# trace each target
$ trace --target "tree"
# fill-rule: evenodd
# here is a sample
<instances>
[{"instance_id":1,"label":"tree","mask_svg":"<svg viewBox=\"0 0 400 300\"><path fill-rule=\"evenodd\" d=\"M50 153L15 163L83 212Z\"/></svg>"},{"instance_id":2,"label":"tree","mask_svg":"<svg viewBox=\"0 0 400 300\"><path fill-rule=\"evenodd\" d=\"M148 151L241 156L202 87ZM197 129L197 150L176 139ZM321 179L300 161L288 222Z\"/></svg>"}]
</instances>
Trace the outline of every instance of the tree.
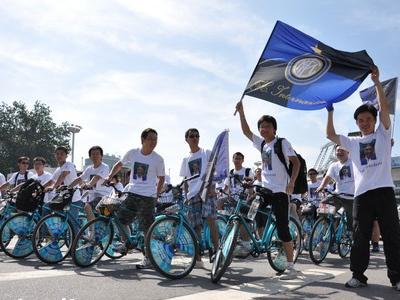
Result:
<instances>
[{"instance_id":1,"label":"tree","mask_svg":"<svg viewBox=\"0 0 400 300\"><path fill-rule=\"evenodd\" d=\"M56 146L64 146L69 148L69 139L68 122L64 122L59 126L52 120L50 107L36 100L32 110L29 110L23 102L16 102L10 105L2 101L0 107L0 170L5 173L17 170L17 159L21 156L27 156L32 159L37 156L43 156L50 166L56 166L56 162L54 156L54 150Z\"/></svg>"}]
</instances>

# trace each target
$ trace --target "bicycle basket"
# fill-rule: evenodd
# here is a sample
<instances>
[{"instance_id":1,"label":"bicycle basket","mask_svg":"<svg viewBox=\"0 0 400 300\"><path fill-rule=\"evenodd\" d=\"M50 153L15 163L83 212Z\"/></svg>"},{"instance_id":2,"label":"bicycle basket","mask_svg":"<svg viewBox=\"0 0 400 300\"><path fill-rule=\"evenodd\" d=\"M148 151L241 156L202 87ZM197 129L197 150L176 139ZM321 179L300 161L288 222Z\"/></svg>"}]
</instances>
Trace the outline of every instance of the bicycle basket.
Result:
<instances>
[{"instance_id":1,"label":"bicycle basket","mask_svg":"<svg viewBox=\"0 0 400 300\"><path fill-rule=\"evenodd\" d=\"M336 212L336 207L332 205L321 203L320 203L318 208L317 211L318 215L334 215Z\"/></svg>"},{"instance_id":2,"label":"bicycle basket","mask_svg":"<svg viewBox=\"0 0 400 300\"><path fill-rule=\"evenodd\" d=\"M74 192L74 190L72 189L66 189L68 190L63 190L58 193L49 203L48 206L49 204L50 209L57 211L63 210L72 200Z\"/></svg>"},{"instance_id":3,"label":"bicycle basket","mask_svg":"<svg viewBox=\"0 0 400 300\"><path fill-rule=\"evenodd\" d=\"M121 204L124 199L120 198L117 198L108 196L104 196L97 205L96 208L96 210L100 212L100 214L104 215L105 216L109 216L120 207Z\"/></svg>"},{"instance_id":4,"label":"bicycle basket","mask_svg":"<svg viewBox=\"0 0 400 300\"><path fill-rule=\"evenodd\" d=\"M179 204L175 204L173 205L172 205L164 209L164 213L167 214L177 214L179 212L180 208Z\"/></svg>"}]
</instances>

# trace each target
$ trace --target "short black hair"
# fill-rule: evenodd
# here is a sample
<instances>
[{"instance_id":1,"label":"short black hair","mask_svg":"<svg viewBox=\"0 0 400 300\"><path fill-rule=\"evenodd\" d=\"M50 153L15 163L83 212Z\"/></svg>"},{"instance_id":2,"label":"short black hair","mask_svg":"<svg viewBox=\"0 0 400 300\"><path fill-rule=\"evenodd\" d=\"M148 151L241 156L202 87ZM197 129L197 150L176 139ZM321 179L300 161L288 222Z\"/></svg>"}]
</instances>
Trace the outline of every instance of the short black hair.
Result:
<instances>
[{"instance_id":1,"label":"short black hair","mask_svg":"<svg viewBox=\"0 0 400 300\"><path fill-rule=\"evenodd\" d=\"M191 133L193 132L198 134L199 136L199 132L198 129L194 128L189 128L185 133L185 139L187 139L190 134Z\"/></svg>"},{"instance_id":2,"label":"short black hair","mask_svg":"<svg viewBox=\"0 0 400 300\"><path fill-rule=\"evenodd\" d=\"M146 129L142 131L141 136L141 140L143 143L144 139L146 139L150 133L153 133L158 136L158 134L156 130L151 128L146 128Z\"/></svg>"},{"instance_id":3,"label":"short black hair","mask_svg":"<svg viewBox=\"0 0 400 300\"><path fill-rule=\"evenodd\" d=\"M271 123L276 132L277 128L277 122L275 118L269 115L264 115L262 116L261 116L257 123L257 128L259 129L261 124L264 122Z\"/></svg>"},{"instance_id":4,"label":"short black hair","mask_svg":"<svg viewBox=\"0 0 400 300\"><path fill-rule=\"evenodd\" d=\"M56 152L60 150L63 151L67 156L69 153L69 151L67 147L63 146L58 146L57 148L56 146L55 152Z\"/></svg>"},{"instance_id":5,"label":"short black hair","mask_svg":"<svg viewBox=\"0 0 400 300\"><path fill-rule=\"evenodd\" d=\"M310 168L307 173L308 175L310 172L314 172L318 174L318 171L314 168Z\"/></svg>"},{"instance_id":6,"label":"short black hair","mask_svg":"<svg viewBox=\"0 0 400 300\"><path fill-rule=\"evenodd\" d=\"M235 156L235 155L239 156L243 159L244 159L244 155L240 152L237 152L233 154L233 159Z\"/></svg>"},{"instance_id":7,"label":"short black hair","mask_svg":"<svg viewBox=\"0 0 400 300\"><path fill-rule=\"evenodd\" d=\"M103 149L99 146L93 146L89 149L88 153L90 158L91 152L96 150L100 151L101 156L103 156Z\"/></svg>"},{"instance_id":8,"label":"short black hair","mask_svg":"<svg viewBox=\"0 0 400 300\"><path fill-rule=\"evenodd\" d=\"M376 110L375 106L368 104L364 104L360 106L359 106L354 113L354 118L356 121L359 114L364 112L368 112L372 114L375 120L376 120L377 116L377 108Z\"/></svg>"},{"instance_id":9,"label":"short black hair","mask_svg":"<svg viewBox=\"0 0 400 300\"><path fill-rule=\"evenodd\" d=\"M34 163L38 161L42 162L44 166L46 164L46 160L42 157L35 157L33 160Z\"/></svg>"},{"instance_id":10,"label":"short black hair","mask_svg":"<svg viewBox=\"0 0 400 300\"><path fill-rule=\"evenodd\" d=\"M21 163L23 161L27 160L29 163L30 158L26 156L22 156L20 157L19 157L17 161L19 162L17 163Z\"/></svg>"}]
</instances>

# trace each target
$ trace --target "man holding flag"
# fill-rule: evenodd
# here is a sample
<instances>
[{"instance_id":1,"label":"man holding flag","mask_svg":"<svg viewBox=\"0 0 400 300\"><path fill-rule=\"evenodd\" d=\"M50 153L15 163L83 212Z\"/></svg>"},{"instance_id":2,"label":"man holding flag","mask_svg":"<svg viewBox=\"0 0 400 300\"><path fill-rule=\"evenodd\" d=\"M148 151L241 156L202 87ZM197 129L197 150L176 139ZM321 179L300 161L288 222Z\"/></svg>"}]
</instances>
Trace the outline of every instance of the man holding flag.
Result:
<instances>
[{"instance_id":1,"label":"man holding flag","mask_svg":"<svg viewBox=\"0 0 400 300\"><path fill-rule=\"evenodd\" d=\"M270 190L271 194L270 199L272 203L272 210L276 218L277 229L279 238L282 240L287 259L287 268L280 278L283 280L290 280L297 277L297 272L294 268L294 251L293 244L289 229L289 199L288 195L293 194L296 179L300 169L300 162L290 143L285 138L282 142L282 150L287 166L285 167L276 153L275 146L278 140L276 136L277 124L275 119L271 116L265 115L260 118L257 125L261 137L254 134L250 129L245 117L242 101L240 101L236 107L240 117L241 127L244 134L253 144L256 149L260 151L263 163L262 168L262 186ZM289 165L289 161L294 165L290 177L286 169Z\"/></svg>"},{"instance_id":2,"label":"man holding flag","mask_svg":"<svg viewBox=\"0 0 400 300\"><path fill-rule=\"evenodd\" d=\"M376 130L377 109L373 105L364 104L357 108L354 114L354 118L363 136L357 137L349 137L336 134L333 122L333 104L328 105L327 136L333 142L344 147L348 150L352 159L355 184L355 196L353 209L354 229L354 243L352 247L350 268L353 273L352 278L346 283L346 287L354 288L367 286L367 278L364 274L368 267L369 261L369 242L371 238L373 221L377 218L379 223L384 244L384 251L388 270L387 274L393 287L400 292L400 228L391 172L391 123L389 111L389 104L385 96L384 90L379 80L379 71L375 66L372 70L371 78L375 85L379 108L379 124Z\"/></svg>"},{"instance_id":3,"label":"man holding flag","mask_svg":"<svg viewBox=\"0 0 400 300\"><path fill-rule=\"evenodd\" d=\"M192 180L188 181L185 187L186 198L189 202L190 207L189 214L189 219L192 223L198 237L200 238L204 218L209 225L211 237L214 247L214 254L219 245L218 229L216 223L216 196L215 187L207 182L207 177L209 169L209 160L212 155L211 151L203 149L199 147L199 131L195 128L189 128L185 134L185 139L189 146L190 150L189 156L183 159L180 172L180 176L187 178L199 174L200 176ZM199 267L204 267L200 254L198 252L196 266ZM205 193L203 193L204 184L207 184ZM212 170L215 166L215 161L213 166L212 164Z\"/></svg>"}]
</instances>

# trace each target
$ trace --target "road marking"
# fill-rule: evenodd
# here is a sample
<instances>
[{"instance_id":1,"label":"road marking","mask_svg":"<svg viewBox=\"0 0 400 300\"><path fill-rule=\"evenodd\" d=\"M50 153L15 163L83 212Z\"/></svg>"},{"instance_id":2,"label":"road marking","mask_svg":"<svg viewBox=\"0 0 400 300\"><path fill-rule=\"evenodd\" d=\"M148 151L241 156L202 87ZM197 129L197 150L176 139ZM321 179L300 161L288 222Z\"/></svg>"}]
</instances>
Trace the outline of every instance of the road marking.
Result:
<instances>
[{"instance_id":1,"label":"road marking","mask_svg":"<svg viewBox=\"0 0 400 300\"><path fill-rule=\"evenodd\" d=\"M341 271L334 269L324 269L309 269L302 271L299 274L298 278L294 280L282 281L277 278L269 278L237 286L225 287L221 289L209 291L183 296L175 297L167 300L202 300L206 299L221 300L235 300L254 299L258 297L265 297L279 293L291 291L314 282L325 280L346 273L346 271Z\"/></svg>"}]
</instances>

